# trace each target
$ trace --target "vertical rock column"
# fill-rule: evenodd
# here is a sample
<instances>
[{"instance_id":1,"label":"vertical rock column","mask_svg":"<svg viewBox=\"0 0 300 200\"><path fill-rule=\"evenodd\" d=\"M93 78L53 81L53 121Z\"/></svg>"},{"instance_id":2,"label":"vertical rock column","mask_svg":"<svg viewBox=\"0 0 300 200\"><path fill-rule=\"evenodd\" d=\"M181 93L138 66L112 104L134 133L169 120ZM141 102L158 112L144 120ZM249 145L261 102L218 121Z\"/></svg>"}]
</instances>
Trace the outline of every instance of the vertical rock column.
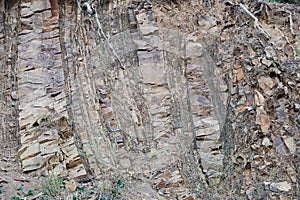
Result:
<instances>
[{"instance_id":1,"label":"vertical rock column","mask_svg":"<svg viewBox=\"0 0 300 200\"><path fill-rule=\"evenodd\" d=\"M183 170L191 186L196 190L204 190L203 185L214 184L219 183L221 175L223 154L220 151L221 144L219 143L220 137L220 124L223 124L218 120L222 117L218 116L222 102L218 101L220 94L216 82L217 79L214 73L214 65L210 58L206 53L205 48L194 34L186 34L177 30L167 29L162 29L163 41L165 53L165 59L168 70L167 74L169 87L172 94L172 125L178 137L178 146L180 150L183 161ZM200 189L199 180L203 183Z\"/></svg>"},{"instance_id":2,"label":"vertical rock column","mask_svg":"<svg viewBox=\"0 0 300 200\"><path fill-rule=\"evenodd\" d=\"M18 138L17 137L18 128L17 115L18 115L17 108L16 81L16 66L17 54L18 46L17 48L18 32L15 30L18 30L19 22L19 11L18 4L14 5L5 5L9 3L3 1L1 6L2 6L0 13L0 77L0 139L3 145L2 146L4 151L8 150L9 151L4 153L9 157L13 157L15 153L5 147L16 147Z\"/></svg>"},{"instance_id":3,"label":"vertical rock column","mask_svg":"<svg viewBox=\"0 0 300 200\"><path fill-rule=\"evenodd\" d=\"M5 133L5 125L4 127L5 121L5 116L4 118L5 113L3 111L5 111L5 92L4 94L5 88L5 84L4 86L5 78L5 74L6 70L5 65L6 67L5 58L5 45L4 26L0 26L0 60L1 64L0 87L0 109L2 112L0 114L0 124L1 130L0 134L0 138L2 141ZM3 11L0 11L0 24L4 24L4 15Z\"/></svg>"},{"instance_id":4,"label":"vertical rock column","mask_svg":"<svg viewBox=\"0 0 300 200\"><path fill-rule=\"evenodd\" d=\"M153 188L157 190L159 194L167 198L194 199L194 197L185 186L181 170L178 166L181 160L178 152L182 143L186 143L182 139L181 134L186 134L186 132L174 130L175 124L173 119L174 115L173 111L175 102L173 91L173 85L169 84L169 78L170 74L174 75L177 71L176 67L172 65L167 65L167 58L165 53L170 49L163 48L164 39L161 35L165 30L158 26L154 19L155 14L152 10L152 5L151 1L143 1L137 5L138 13L136 16L137 28L138 32L132 31L132 37L137 46L137 52L138 64L137 68L139 80L137 80L141 89L145 103L143 107L147 109L150 119L151 129L145 133L146 137L150 142L149 149L149 153L145 154L144 172L143 173L153 185ZM177 92L181 95L185 96L184 92L186 87L184 83L174 83L183 85L183 89ZM182 106L187 108L187 104L186 99L182 98L184 102ZM134 20L129 21L134 28ZM181 149L184 154L187 149ZM178 124L183 123L180 118ZM133 17L129 16L131 20Z\"/></svg>"},{"instance_id":5,"label":"vertical rock column","mask_svg":"<svg viewBox=\"0 0 300 200\"><path fill-rule=\"evenodd\" d=\"M186 71L186 77L188 81L188 88L190 108L190 112L192 116L193 127L196 146L198 152L200 168L205 175L209 184L216 184L220 182L221 174L223 167L223 155L221 151L222 142L220 144L220 124L222 127L221 114L225 115L225 111L219 112L222 107L222 102L218 101L220 93L219 90L219 85L216 84L218 79L214 72L215 68L216 68L210 57L205 50L205 47L198 41L197 37L195 37L188 35L186 39L185 55L187 60Z\"/></svg>"},{"instance_id":6,"label":"vertical rock column","mask_svg":"<svg viewBox=\"0 0 300 200\"><path fill-rule=\"evenodd\" d=\"M190 112L191 108L189 86L188 80L186 74L186 68L187 68L185 47L186 45L186 35L179 31L171 29L162 29L163 42L165 53L165 63L167 67L167 78L169 87L171 92L172 102L171 116L172 122L172 126L176 135L176 143L178 147L178 152L180 152L178 156L181 162L181 171L183 180L196 192L198 188L200 178L199 173L198 163L194 156L194 140L195 135L194 126L194 122L192 118L192 114Z\"/></svg>"},{"instance_id":7,"label":"vertical rock column","mask_svg":"<svg viewBox=\"0 0 300 200\"><path fill-rule=\"evenodd\" d=\"M151 3L148 1L143 2L143 6L138 15L136 15L137 21L137 26L140 32L140 38L136 38L136 33L132 34L138 49L137 53L138 61L138 70L140 77L142 91L149 114L152 129L145 133L151 142L155 142L150 146L153 148L158 148L155 150L162 151L162 150L171 152L177 148L174 144L175 137L172 129L170 117L171 103L171 96L167 82L166 69L164 63L164 58L162 46L162 40L159 34L159 28L154 20ZM166 163L168 159L172 159L173 158L170 156L164 160ZM164 164L160 163L161 167ZM157 161L160 162L159 158Z\"/></svg>"},{"instance_id":8,"label":"vertical rock column","mask_svg":"<svg viewBox=\"0 0 300 200\"><path fill-rule=\"evenodd\" d=\"M98 93L98 97L100 106L99 113L105 125L106 135L111 141L112 146L118 147L115 152L118 162L118 167L121 171L130 170L140 173L139 169L134 171L132 167L141 169L141 163L133 164L132 155L133 152L149 152L149 143L152 138L152 131L149 117L142 90L139 86L139 74L137 65L136 46L128 29L128 16L124 11L127 7L127 3L124 1L118 3L113 2L103 5L104 7L98 12L103 12L100 19L102 23L104 21L103 25L107 34L108 40L103 40L96 49L94 47L92 59L95 66L94 77L97 77L96 82ZM141 154L135 156L140 158ZM112 12L113 16L109 17Z\"/></svg>"},{"instance_id":9,"label":"vertical rock column","mask_svg":"<svg viewBox=\"0 0 300 200\"><path fill-rule=\"evenodd\" d=\"M64 77L60 53L58 18L51 18L51 8L48 0L38 0L33 2L27 1L21 1L21 24L19 36L19 55L17 69L18 84L17 89L19 101L19 119L21 147L18 154L24 172L36 172L46 175L50 172L57 174L62 174L66 167L63 158L68 156L61 151L60 144L64 130L62 129L63 123L67 118L66 105L64 87Z\"/></svg>"},{"instance_id":10,"label":"vertical rock column","mask_svg":"<svg viewBox=\"0 0 300 200\"><path fill-rule=\"evenodd\" d=\"M80 11L72 1L59 1L60 8L60 35L61 53L63 64L63 69L65 81L65 89L67 105L67 109L71 131L71 134L65 136L65 141L63 145L63 150L66 154L66 166L69 172L69 177L79 180L85 180L90 179L93 174L91 168L98 170L97 165L90 165L90 163L95 163L94 157L86 153L86 148L89 148L86 137L87 127L81 125L86 122L82 118L83 113L80 106L84 106L83 102L80 102L78 98L83 92L78 89L77 71L79 66L78 62L83 59L82 54L80 57L80 49L79 51L78 46L80 35L76 30L79 30L78 25L81 15ZM91 150L87 151L91 153ZM81 87L87 86L85 85Z\"/></svg>"},{"instance_id":11,"label":"vertical rock column","mask_svg":"<svg viewBox=\"0 0 300 200\"><path fill-rule=\"evenodd\" d=\"M72 2L65 2L65 20L62 25L64 38L63 46L63 50L65 66L65 76L68 81L69 89L69 97L68 101L70 102L69 111L72 121L74 133L74 141L87 174L91 176L99 177L115 166L115 162L109 138L104 132L104 127L100 118L99 107L99 95L105 95L106 90L100 86L103 79L102 72L105 68L99 60L99 56L91 52L100 52L102 46L98 47L96 46L99 41L95 36L99 36L97 31L91 27L91 22L96 25L94 15L89 18L84 11L77 8L74 13L71 6ZM105 116L111 115L111 111L106 110Z\"/></svg>"}]
</instances>

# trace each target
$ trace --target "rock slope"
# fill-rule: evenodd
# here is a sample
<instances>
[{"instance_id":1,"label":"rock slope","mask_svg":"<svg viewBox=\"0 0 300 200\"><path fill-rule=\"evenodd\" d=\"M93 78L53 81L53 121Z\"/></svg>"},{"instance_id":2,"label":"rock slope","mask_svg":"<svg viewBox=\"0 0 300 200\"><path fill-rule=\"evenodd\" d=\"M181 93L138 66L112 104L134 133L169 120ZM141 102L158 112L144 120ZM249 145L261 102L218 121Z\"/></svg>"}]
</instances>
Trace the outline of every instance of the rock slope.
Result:
<instances>
[{"instance_id":1,"label":"rock slope","mask_svg":"<svg viewBox=\"0 0 300 200\"><path fill-rule=\"evenodd\" d=\"M19 0L5 3L0 16L0 61L1 65L0 100L1 147L2 153L18 160L21 171L29 176L44 177L54 175L70 181L98 183L110 176L122 176L127 182L121 196L126 199L237 199L296 199L299 194L299 137L298 128L300 104L299 99L299 62L300 42L298 21L299 7L274 3L242 1L238 4L220 1L161 1L142 0L110 1L100 0L91 2L66 0Z\"/></svg>"}]
</instances>

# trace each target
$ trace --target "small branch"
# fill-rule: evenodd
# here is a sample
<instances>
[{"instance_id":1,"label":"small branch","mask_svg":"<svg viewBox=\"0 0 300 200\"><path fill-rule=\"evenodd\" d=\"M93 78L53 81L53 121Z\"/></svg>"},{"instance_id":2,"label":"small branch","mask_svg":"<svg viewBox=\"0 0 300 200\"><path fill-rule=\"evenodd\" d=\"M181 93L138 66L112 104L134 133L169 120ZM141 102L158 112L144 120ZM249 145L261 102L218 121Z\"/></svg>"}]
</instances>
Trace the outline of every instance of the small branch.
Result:
<instances>
[{"instance_id":1,"label":"small branch","mask_svg":"<svg viewBox=\"0 0 300 200\"><path fill-rule=\"evenodd\" d=\"M110 43L109 44L108 38L103 31L102 27L97 14L95 6L92 4L94 0L89 0L83 3L82 7L81 8L80 0L77 0L78 8L82 11L86 11L90 19L93 15L95 18L95 20L98 27L97 32L100 37L106 42L109 48L109 49L113 55L119 63L121 67L121 69L125 69L125 65L121 62L121 60ZM76 35L75 38L76 39L77 39ZM81 47L80 50L81 52ZM85 9L82 9L83 8Z\"/></svg>"},{"instance_id":2,"label":"small branch","mask_svg":"<svg viewBox=\"0 0 300 200\"><path fill-rule=\"evenodd\" d=\"M80 0L77 0L77 5L80 10L81 12L82 10Z\"/></svg>"},{"instance_id":3,"label":"small branch","mask_svg":"<svg viewBox=\"0 0 300 200\"><path fill-rule=\"evenodd\" d=\"M86 8L86 11L89 17L91 18L95 11L94 12L94 8L93 10L89 2L85 2L83 5L84 8Z\"/></svg>"},{"instance_id":4,"label":"small branch","mask_svg":"<svg viewBox=\"0 0 300 200\"><path fill-rule=\"evenodd\" d=\"M284 39L285 37L286 42L289 44L290 43L288 37L284 35L280 29L275 26L275 30L279 31L279 32Z\"/></svg>"},{"instance_id":5,"label":"small branch","mask_svg":"<svg viewBox=\"0 0 300 200\"><path fill-rule=\"evenodd\" d=\"M261 2L260 9L254 12L253 15L255 15L260 12L262 11L264 4L262 3Z\"/></svg>"},{"instance_id":6,"label":"small branch","mask_svg":"<svg viewBox=\"0 0 300 200\"><path fill-rule=\"evenodd\" d=\"M98 28L98 33L101 38L106 41L110 50L121 66L121 69L125 69L125 66L121 61L119 57L112 46L109 42L107 37L103 31L101 24L99 20L97 12L95 11L94 15Z\"/></svg>"},{"instance_id":7,"label":"small branch","mask_svg":"<svg viewBox=\"0 0 300 200\"><path fill-rule=\"evenodd\" d=\"M289 15L289 16L290 30L293 36L294 35L295 36L296 35L293 30L293 26L292 13L288 11L286 11Z\"/></svg>"},{"instance_id":8,"label":"small branch","mask_svg":"<svg viewBox=\"0 0 300 200\"><path fill-rule=\"evenodd\" d=\"M257 17L255 17L253 13L252 13L241 3L239 4L240 8L241 8L252 18L254 19L254 27L255 29L259 29L267 38L270 38L271 37L269 33L259 26Z\"/></svg>"}]
</instances>

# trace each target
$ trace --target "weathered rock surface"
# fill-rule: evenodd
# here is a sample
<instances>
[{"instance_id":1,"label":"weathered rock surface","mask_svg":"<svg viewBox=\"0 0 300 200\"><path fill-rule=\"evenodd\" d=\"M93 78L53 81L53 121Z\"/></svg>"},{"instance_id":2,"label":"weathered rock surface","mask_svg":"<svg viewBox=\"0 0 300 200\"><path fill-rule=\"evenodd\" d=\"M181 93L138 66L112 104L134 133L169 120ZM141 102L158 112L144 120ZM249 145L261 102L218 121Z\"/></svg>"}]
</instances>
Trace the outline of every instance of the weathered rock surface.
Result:
<instances>
[{"instance_id":1,"label":"weathered rock surface","mask_svg":"<svg viewBox=\"0 0 300 200\"><path fill-rule=\"evenodd\" d=\"M117 1L95 1L90 5L80 1L21 0L7 6L0 13L0 62L1 66L0 81L0 135L3 152L7 141L16 148L21 170L31 176L46 176L54 174L68 179L67 188L74 192L78 182L99 182L106 189L105 181L109 175L128 177L123 196L129 199L225 199L230 197L234 199L295 199L300 194L299 185L299 86L300 82L299 61L299 6L244 1L240 2L259 19L259 27L268 33L270 37L254 27L251 16L240 6L220 1L153 1L149 0Z\"/></svg>"}]
</instances>

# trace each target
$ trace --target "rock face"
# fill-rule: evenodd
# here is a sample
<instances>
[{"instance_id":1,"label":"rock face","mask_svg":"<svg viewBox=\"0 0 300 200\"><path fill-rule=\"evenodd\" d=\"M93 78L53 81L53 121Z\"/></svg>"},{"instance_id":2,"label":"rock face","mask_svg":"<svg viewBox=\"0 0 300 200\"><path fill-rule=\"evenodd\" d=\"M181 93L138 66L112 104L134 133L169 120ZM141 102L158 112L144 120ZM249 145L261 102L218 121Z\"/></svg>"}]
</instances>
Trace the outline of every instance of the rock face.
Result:
<instances>
[{"instance_id":1,"label":"rock face","mask_svg":"<svg viewBox=\"0 0 300 200\"><path fill-rule=\"evenodd\" d=\"M299 7L261 2L243 3L249 11L259 18L259 30L253 27L251 16L240 6L233 5L229 2L167 1L134 0L130 1L95 1L90 4L83 1L43 0L21 0L6 4L0 16L0 61L1 65L0 82L0 137L4 144L9 142L16 147L21 170L33 176L46 176L53 174L78 182L99 180L109 173L129 177L127 181L137 189L135 193L125 192L124 197L142 199L193 199L238 198L259 199L296 198L299 193L299 133L299 61L300 43L298 24ZM260 30L267 32L270 36L263 34Z\"/></svg>"}]
</instances>

